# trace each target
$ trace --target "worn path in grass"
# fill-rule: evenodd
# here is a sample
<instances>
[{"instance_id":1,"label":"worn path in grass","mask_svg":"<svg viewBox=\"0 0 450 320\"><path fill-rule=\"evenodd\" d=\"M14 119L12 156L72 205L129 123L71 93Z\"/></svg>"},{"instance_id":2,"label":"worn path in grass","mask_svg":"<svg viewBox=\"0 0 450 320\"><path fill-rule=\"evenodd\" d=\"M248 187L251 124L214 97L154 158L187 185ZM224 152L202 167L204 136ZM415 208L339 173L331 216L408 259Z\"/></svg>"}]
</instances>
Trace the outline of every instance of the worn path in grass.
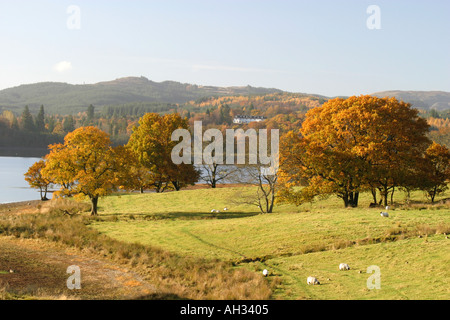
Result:
<instances>
[{"instance_id":1,"label":"worn path in grass","mask_svg":"<svg viewBox=\"0 0 450 320\"><path fill-rule=\"evenodd\" d=\"M160 297L154 286L142 279L136 274L124 267L109 261L60 245L42 240L20 239L10 237L0 236L0 298L2 294L1 290L6 290L9 294L9 298L25 298L30 297L48 299L147 299ZM68 267L74 265L80 267L81 273L81 290L69 290L66 283L71 274L66 273ZM7 206L7 210L20 212L21 208L31 212L33 204L23 203L15 205L11 204Z\"/></svg>"},{"instance_id":2,"label":"worn path in grass","mask_svg":"<svg viewBox=\"0 0 450 320\"><path fill-rule=\"evenodd\" d=\"M0 288L5 288L9 292L24 297L28 296L48 298L89 299L136 299L149 298L157 293L155 287L141 279L140 277L124 267L92 257L40 240L17 239L10 237L0 237ZM74 265L80 267L81 275L81 290L68 290L67 281L70 276L66 271L68 267ZM10 273L11 268L14 272Z\"/></svg>"}]
</instances>

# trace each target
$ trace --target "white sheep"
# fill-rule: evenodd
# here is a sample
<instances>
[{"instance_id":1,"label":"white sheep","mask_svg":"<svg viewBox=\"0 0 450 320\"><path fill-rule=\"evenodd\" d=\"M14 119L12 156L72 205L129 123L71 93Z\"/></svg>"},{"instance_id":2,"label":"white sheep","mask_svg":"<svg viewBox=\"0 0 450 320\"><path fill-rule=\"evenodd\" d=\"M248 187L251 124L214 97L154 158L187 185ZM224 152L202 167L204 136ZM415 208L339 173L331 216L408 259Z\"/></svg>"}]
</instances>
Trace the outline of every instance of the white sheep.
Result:
<instances>
[{"instance_id":1,"label":"white sheep","mask_svg":"<svg viewBox=\"0 0 450 320\"><path fill-rule=\"evenodd\" d=\"M349 265L345 263L341 263L339 266L339 270L350 270L350 269Z\"/></svg>"},{"instance_id":2,"label":"white sheep","mask_svg":"<svg viewBox=\"0 0 450 320\"><path fill-rule=\"evenodd\" d=\"M389 214L386 212L382 212L381 211L380 216L385 217L389 217Z\"/></svg>"},{"instance_id":3,"label":"white sheep","mask_svg":"<svg viewBox=\"0 0 450 320\"><path fill-rule=\"evenodd\" d=\"M263 272L262 272L265 277L269 276L268 275L268 270L266 269L264 269Z\"/></svg>"},{"instance_id":4,"label":"white sheep","mask_svg":"<svg viewBox=\"0 0 450 320\"><path fill-rule=\"evenodd\" d=\"M228 208L226 207L222 210L227 211L228 211Z\"/></svg>"},{"instance_id":5,"label":"white sheep","mask_svg":"<svg viewBox=\"0 0 450 320\"><path fill-rule=\"evenodd\" d=\"M309 285L313 284L311 285L320 285L320 283L317 278L311 276L307 278L307 284Z\"/></svg>"}]
</instances>

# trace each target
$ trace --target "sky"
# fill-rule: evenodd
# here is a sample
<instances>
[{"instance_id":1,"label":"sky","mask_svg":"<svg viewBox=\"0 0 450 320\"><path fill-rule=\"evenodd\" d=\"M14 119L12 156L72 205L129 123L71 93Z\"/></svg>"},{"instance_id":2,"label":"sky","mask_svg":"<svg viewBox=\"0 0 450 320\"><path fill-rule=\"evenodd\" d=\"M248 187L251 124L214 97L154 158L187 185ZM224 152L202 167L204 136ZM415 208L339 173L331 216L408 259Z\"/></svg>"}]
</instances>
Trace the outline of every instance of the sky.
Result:
<instances>
[{"instance_id":1,"label":"sky","mask_svg":"<svg viewBox=\"0 0 450 320\"><path fill-rule=\"evenodd\" d=\"M329 0L106 0L19 0L0 0L0 89L31 83L51 81L75 84L93 83L131 76L142 76L157 82L168 80L201 85L270 87L290 91L330 96L367 94L390 90L450 91L450 0L415 1L411 0Z\"/></svg>"}]
</instances>

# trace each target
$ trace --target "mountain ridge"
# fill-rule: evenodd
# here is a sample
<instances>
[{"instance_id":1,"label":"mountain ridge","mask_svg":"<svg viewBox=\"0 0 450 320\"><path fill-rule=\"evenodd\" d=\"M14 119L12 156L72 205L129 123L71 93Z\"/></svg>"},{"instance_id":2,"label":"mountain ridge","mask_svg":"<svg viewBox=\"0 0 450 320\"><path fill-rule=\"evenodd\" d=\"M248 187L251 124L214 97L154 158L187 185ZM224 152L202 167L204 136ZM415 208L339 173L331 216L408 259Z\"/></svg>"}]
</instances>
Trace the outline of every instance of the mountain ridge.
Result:
<instances>
[{"instance_id":1,"label":"mountain ridge","mask_svg":"<svg viewBox=\"0 0 450 320\"><path fill-rule=\"evenodd\" d=\"M402 90L388 90L390 91L385 91L373 93L372 95L382 98L387 96L396 98L412 104L415 108L427 110L436 109L434 110L440 111L450 109L450 92L442 91L424 91Z\"/></svg>"},{"instance_id":2,"label":"mountain ridge","mask_svg":"<svg viewBox=\"0 0 450 320\"><path fill-rule=\"evenodd\" d=\"M143 77L126 77L113 80L100 82L92 84L71 84L60 82L42 82L31 84L25 84L10 88L0 90L0 111L6 109L17 112L27 105L33 113L43 104L49 113L60 113L64 110L73 113L83 111L91 104L99 106L123 104L133 102L150 102L183 103L205 97L217 95L229 95L282 93L283 91L278 89L247 86L221 87L211 86L203 86L167 80L162 82L156 82Z\"/></svg>"},{"instance_id":3,"label":"mountain ridge","mask_svg":"<svg viewBox=\"0 0 450 320\"><path fill-rule=\"evenodd\" d=\"M112 105L120 105L138 102L157 102L173 104L177 103L181 104L207 97L216 96L239 95L258 95L278 93L293 93L274 88L253 87L249 85L224 87L184 83L170 80L159 82L152 81L143 76L139 77L130 76L91 84L72 84L60 82L43 82L28 84L24 84L14 87L0 90L0 113L4 110L10 110L19 114L27 104L31 112L36 113L43 104L47 113L74 114L85 110L91 104L97 107ZM378 97L393 97L410 103L416 108L426 110L435 109L439 111L450 108L450 92L442 91L413 91L391 90L371 94ZM332 99L323 95L302 93L298 92L299 94L326 99Z\"/></svg>"}]
</instances>

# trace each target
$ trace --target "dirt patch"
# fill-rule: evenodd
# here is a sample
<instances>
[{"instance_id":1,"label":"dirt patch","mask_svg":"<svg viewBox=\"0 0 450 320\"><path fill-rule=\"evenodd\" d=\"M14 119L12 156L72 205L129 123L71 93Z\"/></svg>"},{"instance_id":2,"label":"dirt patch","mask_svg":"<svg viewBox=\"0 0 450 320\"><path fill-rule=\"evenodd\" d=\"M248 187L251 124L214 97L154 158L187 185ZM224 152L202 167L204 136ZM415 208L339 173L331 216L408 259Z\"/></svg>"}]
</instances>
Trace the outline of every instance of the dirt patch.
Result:
<instances>
[{"instance_id":1,"label":"dirt patch","mask_svg":"<svg viewBox=\"0 0 450 320\"><path fill-rule=\"evenodd\" d=\"M156 288L133 272L119 265L89 256L82 255L74 249L65 248L59 245L40 240L18 239L10 237L0 237L0 288L5 288L8 292L19 295L52 297L56 298L63 297L70 299L141 299L146 297L159 296ZM68 267L74 265L79 266L81 273L81 290L68 290L67 281L71 274L66 273Z\"/></svg>"}]
</instances>

